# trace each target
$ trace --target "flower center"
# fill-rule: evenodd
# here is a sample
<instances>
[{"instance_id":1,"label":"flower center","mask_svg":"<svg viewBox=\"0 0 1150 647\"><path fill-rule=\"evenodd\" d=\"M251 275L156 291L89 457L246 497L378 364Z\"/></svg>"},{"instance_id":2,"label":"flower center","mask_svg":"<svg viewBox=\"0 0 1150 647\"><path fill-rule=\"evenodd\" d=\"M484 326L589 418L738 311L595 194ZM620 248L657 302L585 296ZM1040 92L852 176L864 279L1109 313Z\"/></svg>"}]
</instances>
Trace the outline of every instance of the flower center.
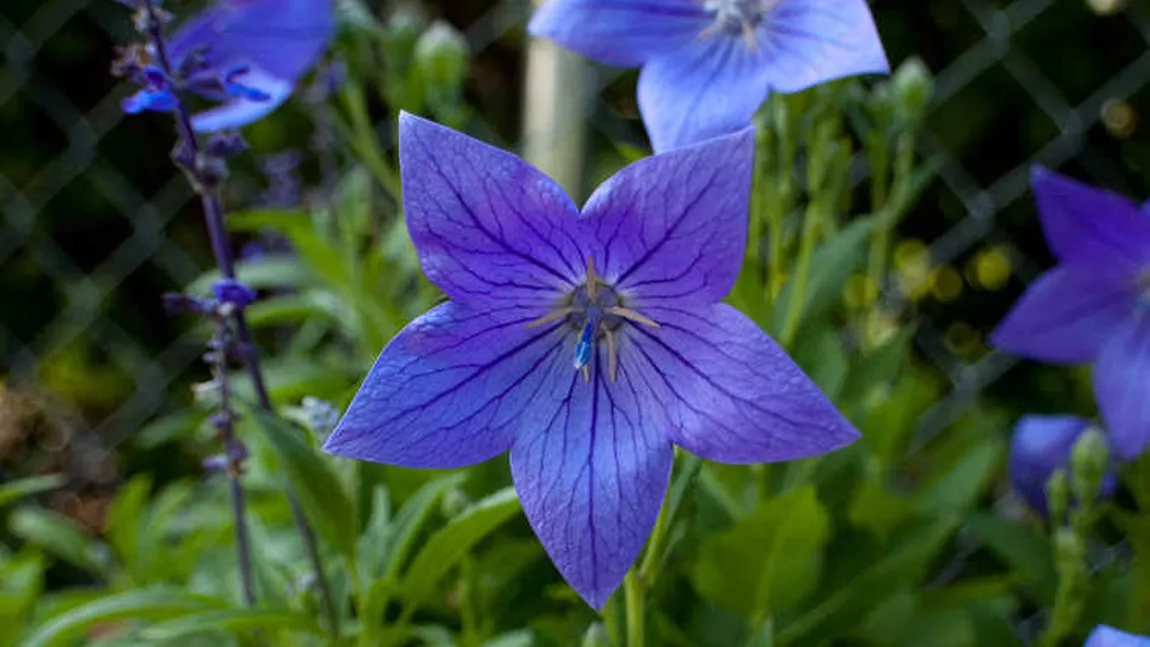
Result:
<instances>
[{"instance_id":1,"label":"flower center","mask_svg":"<svg viewBox=\"0 0 1150 647\"><path fill-rule=\"evenodd\" d=\"M761 24L764 18L765 9L763 0L705 0L704 9L712 16L714 21L704 34L723 33L732 36L743 36L747 41L749 45L753 45L755 29Z\"/></svg>"},{"instance_id":2,"label":"flower center","mask_svg":"<svg viewBox=\"0 0 1150 647\"><path fill-rule=\"evenodd\" d=\"M589 257L588 261L586 282L575 289L569 296L565 304L543 317L527 324L529 328L564 319L573 331L579 334L574 357L574 368L583 372L585 381L590 381L590 362L594 354L595 345L601 341L605 342L608 358L608 369L610 380L615 381L617 369L617 336L624 323L640 324L655 328L660 327L658 323L625 306L623 300L610 285L605 282L596 274L593 258Z\"/></svg>"}]
</instances>

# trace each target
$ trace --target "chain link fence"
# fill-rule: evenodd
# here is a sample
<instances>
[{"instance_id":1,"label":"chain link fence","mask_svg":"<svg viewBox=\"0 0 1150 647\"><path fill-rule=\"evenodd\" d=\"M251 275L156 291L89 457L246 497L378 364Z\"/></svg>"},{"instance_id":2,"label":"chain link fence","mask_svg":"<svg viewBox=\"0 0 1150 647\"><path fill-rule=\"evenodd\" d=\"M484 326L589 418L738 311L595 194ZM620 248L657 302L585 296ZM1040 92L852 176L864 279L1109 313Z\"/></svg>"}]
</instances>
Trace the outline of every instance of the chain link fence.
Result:
<instances>
[{"instance_id":1,"label":"chain link fence","mask_svg":"<svg viewBox=\"0 0 1150 647\"><path fill-rule=\"evenodd\" d=\"M134 39L125 9L111 0L7 0L0 9L0 379L33 386L50 400L47 412L91 430L109 447L172 404L174 386L187 376L203 348L196 334L163 316L159 295L187 284L212 263L188 185L166 158L173 136L167 119L126 118L118 103L131 90L107 76L113 45ZM999 383L1018 361L978 343L1028 281L1049 264L1028 195L1030 165L1041 163L1131 195L1146 195L1150 153L1139 141L1138 109L1150 101L1150 6L1139 0L1120 6L1119 0L936 0L932 2L878 0L873 7L893 62L920 54L936 75L936 91L920 153L941 160L939 177L904 224L903 238L925 241L930 267L884 293L888 305L918 322L918 349L949 379L951 391L921 420L918 441L925 442L964 413L978 396ZM525 47L529 2L445 2L438 10L465 33L476 57L472 85L486 84L494 72L505 91L517 92L524 82L506 54ZM634 111L602 100L600 91L625 73L588 67L593 79L584 109L586 127L611 138L642 141ZM492 143L513 148L517 136L509 135ZM907 297L933 289L934 301ZM0 431L10 410L0 400Z\"/></svg>"}]
</instances>

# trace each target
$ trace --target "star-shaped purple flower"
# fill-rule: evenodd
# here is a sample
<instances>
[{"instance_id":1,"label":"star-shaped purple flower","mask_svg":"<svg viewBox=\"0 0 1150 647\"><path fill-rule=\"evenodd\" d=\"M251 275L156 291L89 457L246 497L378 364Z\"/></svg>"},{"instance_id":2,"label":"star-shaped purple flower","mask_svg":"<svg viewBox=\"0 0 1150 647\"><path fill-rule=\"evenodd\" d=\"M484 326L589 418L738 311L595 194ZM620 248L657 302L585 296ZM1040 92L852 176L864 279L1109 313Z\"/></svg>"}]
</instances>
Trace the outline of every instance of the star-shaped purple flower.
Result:
<instances>
[{"instance_id":1,"label":"star-shaped purple flower","mask_svg":"<svg viewBox=\"0 0 1150 647\"><path fill-rule=\"evenodd\" d=\"M407 225L427 276L451 298L405 327L383 351L324 449L342 456L410 467L455 468L487 460L509 450L513 478L528 519L560 573L591 606L601 608L629 569L654 525L668 484L675 444L708 459L731 463L771 462L815 456L851 443L859 435L785 353L748 318L720 301L733 286L744 253L754 134L749 130L632 164L599 187L581 212L552 180L513 155L407 113L400 118L400 158Z\"/></svg>"},{"instance_id":2,"label":"star-shaped purple flower","mask_svg":"<svg viewBox=\"0 0 1150 647\"><path fill-rule=\"evenodd\" d=\"M1106 625L1098 625L1088 637L1083 647L1150 647L1150 638L1121 631Z\"/></svg>"},{"instance_id":3,"label":"star-shaped purple flower","mask_svg":"<svg viewBox=\"0 0 1150 647\"><path fill-rule=\"evenodd\" d=\"M619 67L642 67L638 85L638 104L656 153L745 128L770 91L796 92L827 81L860 74L889 72L889 65L866 0L551 0L536 13L528 28L533 35L548 38L591 59Z\"/></svg>"},{"instance_id":4,"label":"star-shaped purple flower","mask_svg":"<svg viewBox=\"0 0 1150 647\"><path fill-rule=\"evenodd\" d=\"M146 88L124 101L124 110L133 113L145 110L171 110L176 105L173 92L181 88L224 104L193 116L193 128L199 132L211 132L242 127L266 116L287 100L297 82L317 61L333 37L335 25L332 0L218 0L213 6L185 22L169 39L168 50L177 80L169 79L153 66L148 68L140 79Z\"/></svg>"},{"instance_id":5,"label":"star-shaped purple flower","mask_svg":"<svg viewBox=\"0 0 1150 647\"><path fill-rule=\"evenodd\" d=\"M1046 362L1065 364L1094 363L1094 392L1109 431L1112 449L1121 459L1132 460L1142 453L1150 440L1150 398L1146 397L1146 385L1150 383L1150 258L1150 215L1145 208L1119 196L1071 180L1037 166L1031 178L1045 237L1059 264L1041 276L1032 284L990 338L995 346Z\"/></svg>"},{"instance_id":6,"label":"star-shaped purple flower","mask_svg":"<svg viewBox=\"0 0 1150 647\"><path fill-rule=\"evenodd\" d=\"M1071 452L1080 435L1090 427L1090 421L1075 416L1063 415L1027 415L1018 420L1011 442L1009 465L1010 478L1014 488L1032 508L1044 516L1048 514L1045 485L1055 471L1061 469L1069 476ZM1100 496L1107 497L1112 495L1117 486L1117 475L1111 468L1102 479Z\"/></svg>"}]
</instances>

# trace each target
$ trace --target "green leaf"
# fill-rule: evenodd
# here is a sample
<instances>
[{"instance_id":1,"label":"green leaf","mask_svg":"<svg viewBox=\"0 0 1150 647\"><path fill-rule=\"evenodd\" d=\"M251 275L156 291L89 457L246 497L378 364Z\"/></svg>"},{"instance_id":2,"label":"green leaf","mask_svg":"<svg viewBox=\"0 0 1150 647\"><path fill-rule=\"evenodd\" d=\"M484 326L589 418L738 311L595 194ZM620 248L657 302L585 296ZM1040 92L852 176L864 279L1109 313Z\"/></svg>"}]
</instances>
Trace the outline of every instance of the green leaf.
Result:
<instances>
[{"instance_id":1,"label":"green leaf","mask_svg":"<svg viewBox=\"0 0 1150 647\"><path fill-rule=\"evenodd\" d=\"M1015 633L1007 619L993 610L989 605L973 602L967 607L971 628L975 638L973 644L1000 647L1022 647L1023 643Z\"/></svg>"},{"instance_id":2,"label":"green leaf","mask_svg":"<svg viewBox=\"0 0 1150 647\"><path fill-rule=\"evenodd\" d=\"M148 527L145 508L152 485L151 479L145 473L134 477L121 487L116 493L109 508L107 529L107 539L121 560L127 567L137 583L146 582L148 574L138 546L142 538L146 542L148 537L141 537L143 527ZM152 528L152 533L160 530Z\"/></svg>"},{"instance_id":3,"label":"green leaf","mask_svg":"<svg viewBox=\"0 0 1150 647\"><path fill-rule=\"evenodd\" d=\"M252 408L250 414L264 433L299 501L308 519L322 538L339 550L354 564L356 547L355 509L350 497L343 488L331 466L320 453L307 439L306 431L296 428L272 413Z\"/></svg>"},{"instance_id":4,"label":"green leaf","mask_svg":"<svg viewBox=\"0 0 1150 647\"><path fill-rule=\"evenodd\" d=\"M56 489L63 486L67 481L66 477L61 474L51 474L20 479L0 484L0 508L5 506L24 497L38 494Z\"/></svg>"},{"instance_id":5,"label":"green leaf","mask_svg":"<svg viewBox=\"0 0 1150 647\"><path fill-rule=\"evenodd\" d=\"M1023 584L1035 599L1044 606L1052 606L1057 585L1057 577L1052 558L1049 541L1044 535L1025 525L1010 521L989 512L976 512L967 519L967 530L1010 568L1012 577Z\"/></svg>"},{"instance_id":6,"label":"green leaf","mask_svg":"<svg viewBox=\"0 0 1150 647\"><path fill-rule=\"evenodd\" d=\"M930 561L958 527L958 521L948 517L904 530L883 553L886 557L867 564L844 583L818 598L817 602L781 629L777 635L781 644L819 644L828 638L849 633L869 611L889 598L875 593L894 590L899 583L910 583L920 577Z\"/></svg>"},{"instance_id":7,"label":"green leaf","mask_svg":"<svg viewBox=\"0 0 1150 647\"><path fill-rule=\"evenodd\" d=\"M849 520L853 526L865 529L881 539L885 539L904 521L914 513L914 507L907 499L892 492L874 479L866 479L855 490L852 496L848 513Z\"/></svg>"},{"instance_id":8,"label":"green leaf","mask_svg":"<svg viewBox=\"0 0 1150 647\"><path fill-rule=\"evenodd\" d=\"M45 509L28 507L15 510L9 519L9 528L13 534L52 555L81 568L100 575L109 575L111 566L110 551L106 545L90 536L69 518Z\"/></svg>"},{"instance_id":9,"label":"green leaf","mask_svg":"<svg viewBox=\"0 0 1150 647\"><path fill-rule=\"evenodd\" d=\"M849 277L861 264L869 237L876 221L873 215L853 220L815 250L811 260L811 269L798 322L801 330L803 322L823 320L841 301L843 286ZM783 329L792 298L794 283L790 281L777 296L773 330Z\"/></svg>"},{"instance_id":10,"label":"green leaf","mask_svg":"<svg viewBox=\"0 0 1150 647\"><path fill-rule=\"evenodd\" d=\"M814 486L805 485L768 501L729 529L706 538L701 543L699 560L694 570L694 581L700 594L727 609L751 619L762 619L800 601L815 586L821 570L821 552L829 538L830 518L817 498Z\"/></svg>"},{"instance_id":11,"label":"green leaf","mask_svg":"<svg viewBox=\"0 0 1150 647\"><path fill-rule=\"evenodd\" d=\"M96 624L128 619L137 620L162 620L225 607L220 601L167 589L137 589L122 593L109 595L74 608L50 619L32 631L23 644L24 647L52 647L72 644L72 640Z\"/></svg>"},{"instance_id":12,"label":"green leaf","mask_svg":"<svg viewBox=\"0 0 1150 647\"><path fill-rule=\"evenodd\" d=\"M847 377L841 396L842 401L857 404L863 404L870 400L888 396L908 358L915 332L915 326L909 325L901 329L881 346L868 354L852 367Z\"/></svg>"},{"instance_id":13,"label":"green leaf","mask_svg":"<svg viewBox=\"0 0 1150 647\"><path fill-rule=\"evenodd\" d=\"M438 581L450 570L480 541L520 510L520 503L513 487L508 487L493 494L471 506L432 535L405 572L401 589L409 600L418 602L431 592Z\"/></svg>"},{"instance_id":14,"label":"green leaf","mask_svg":"<svg viewBox=\"0 0 1150 647\"><path fill-rule=\"evenodd\" d=\"M809 326L799 336L793 352L793 358L824 392L830 400L837 401L847 377L848 361L840 333L828 325L817 324Z\"/></svg>"},{"instance_id":15,"label":"green leaf","mask_svg":"<svg viewBox=\"0 0 1150 647\"><path fill-rule=\"evenodd\" d=\"M407 559L408 554L423 524L440 498L449 490L460 485L465 477L461 472L453 472L429 482L422 487L404 503L396 515L391 528L391 551L387 558L384 573L385 579L394 579Z\"/></svg>"},{"instance_id":16,"label":"green leaf","mask_svg":"<svg viewBox=\"0 0 1150 647\"><path fill-rule=\"evenodd\" d=\"M140 637L146 640L167 644L171 641L206 632L219 631L249 631L257 629L272 632L277 630L322 635L323 630L314 618L285 611L246 609L218 609L194 614L155 624L141 631Z\"/></svg>"},{"instance_id":17,"label":"green leaf","mask_svg":"<svg viewBox=\"0 0 1150 647\"><path fill-rule=\"evenodd\" d=\"M990 436L981 440L980 444L971 448L955 462L953 466L920 490L916 498L917 507L925 513L937 515L964 510L974 505L982 494L989 486L1001 461L1005 448L1005 443L1000 437Z\"/></svg>"}]
</instances>

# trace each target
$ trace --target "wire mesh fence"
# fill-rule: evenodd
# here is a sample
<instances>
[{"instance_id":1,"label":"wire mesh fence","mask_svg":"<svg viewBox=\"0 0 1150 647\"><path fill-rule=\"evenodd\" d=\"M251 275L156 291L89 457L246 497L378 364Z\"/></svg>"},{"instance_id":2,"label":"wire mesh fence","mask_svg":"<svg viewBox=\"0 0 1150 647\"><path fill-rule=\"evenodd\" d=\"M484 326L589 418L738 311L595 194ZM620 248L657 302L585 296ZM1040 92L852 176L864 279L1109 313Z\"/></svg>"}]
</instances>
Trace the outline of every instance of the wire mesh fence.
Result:
<instances>
[{"instance_id":1,"label":"wire mesh fence","mask_svg":"<svg viewBox=\"0 0 1150 647\"><path fill-rule=\"evenodd\" d=\"M166 120L126 119L118 104L129 90L105 75L114 44L132 40L124 8L111 0L50 0L4 3L0 15L0 374L49 394L51 414L81 422L111 446L170 404L172 387L200 355L196 335L163 317L159 294L186 285L210 263L187 182L165 159L171 136ZM1138 145L1138 109L1150 96L1150 9L1144 1L1121 5L1115 0L938 0L934 2L877 1L873 9L893 62L920 53L936 76L936 91L920 153L941 160L939 178L904 225L904 237L924 240L930 266L883 293L891 307L917 320L917 348L950 380L950 392L920 422L918 441L923 443L960 416L978 396L999 383L1017 361L976 343L1031 278L1048 263L1027 196L1031 165L1041 163L1132 195L1146 194L1142 147ZM493 65L505 92L515 93L524 84L516 65L506 65L506 51L524 48L528 1L447 4L437 9L465 33L476 59L472 85L488 85ZM589 90L580 107L587 129L615 139L642 140L632 105L606 100L600 91L628 73L588 67ZM909 297L943 280L977 284L979 266L1004 262L1019 280L995 281L1001 296L964 295L924 305ZM519 136L496 137L506 126L492 123L493 144L515 148ZM973 302L979 307L972 322L966 316ZM501 54L483 63L494 48Z\"/></svg>"}]
</instances>

